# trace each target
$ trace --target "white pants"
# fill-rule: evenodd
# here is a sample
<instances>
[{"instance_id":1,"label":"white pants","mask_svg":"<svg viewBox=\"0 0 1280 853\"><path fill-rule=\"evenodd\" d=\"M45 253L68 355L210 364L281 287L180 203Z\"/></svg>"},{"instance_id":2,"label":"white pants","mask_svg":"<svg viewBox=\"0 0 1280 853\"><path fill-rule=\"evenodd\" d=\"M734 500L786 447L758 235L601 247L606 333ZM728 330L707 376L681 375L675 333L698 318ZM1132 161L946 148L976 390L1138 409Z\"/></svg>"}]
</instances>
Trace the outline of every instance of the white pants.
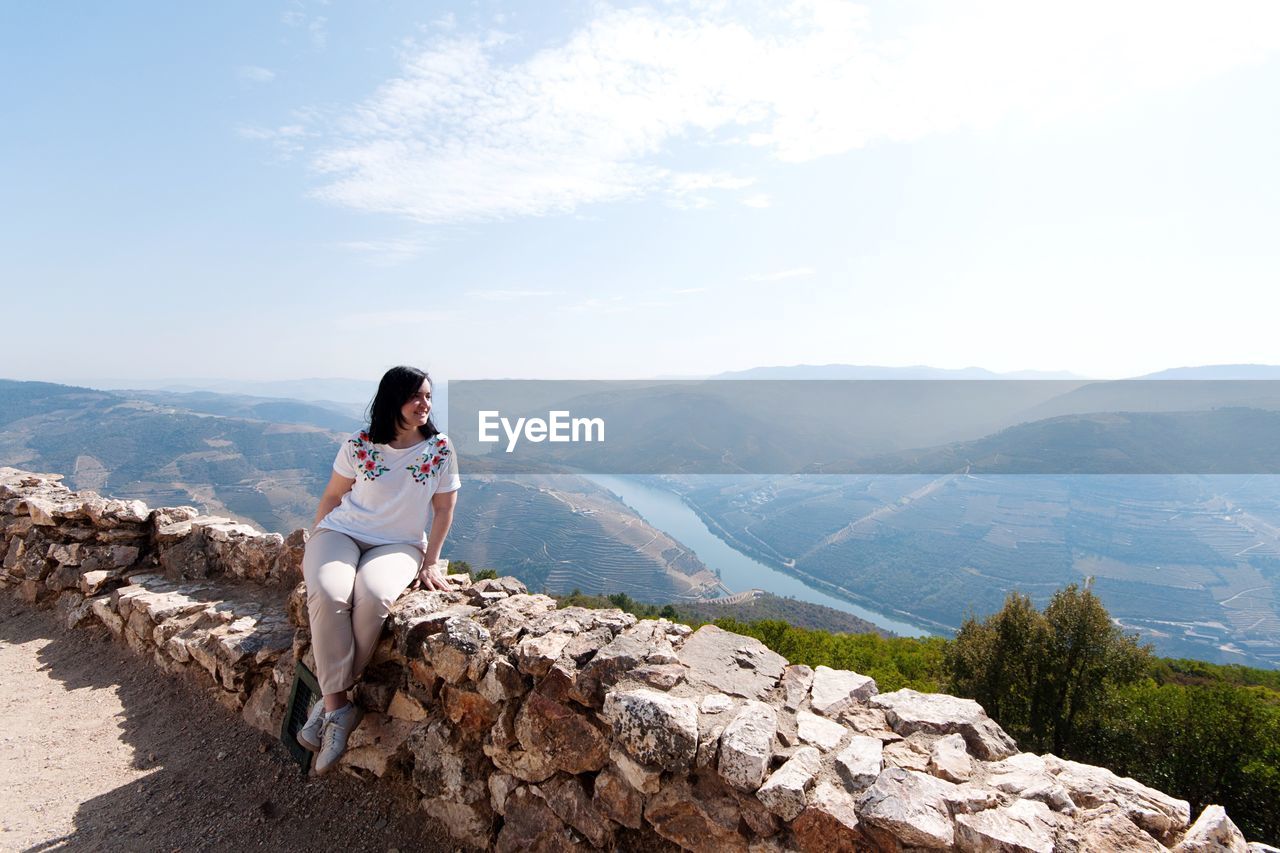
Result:
<instances>
[{"instance_id":1,"label":"white pants","mask_svg":"<svg viewBox=\"0 0 1280 853\"><path fill-rule=\"evenodd\" d=\"M323 695L339 693L349 689L372 657L391 606L417 575L423 559L423 551L411 544L372 546L335 531L322 528L314 533L306 544L302 569L306 584L310 627L319 684Z\"/></svg>"}]
</instances>

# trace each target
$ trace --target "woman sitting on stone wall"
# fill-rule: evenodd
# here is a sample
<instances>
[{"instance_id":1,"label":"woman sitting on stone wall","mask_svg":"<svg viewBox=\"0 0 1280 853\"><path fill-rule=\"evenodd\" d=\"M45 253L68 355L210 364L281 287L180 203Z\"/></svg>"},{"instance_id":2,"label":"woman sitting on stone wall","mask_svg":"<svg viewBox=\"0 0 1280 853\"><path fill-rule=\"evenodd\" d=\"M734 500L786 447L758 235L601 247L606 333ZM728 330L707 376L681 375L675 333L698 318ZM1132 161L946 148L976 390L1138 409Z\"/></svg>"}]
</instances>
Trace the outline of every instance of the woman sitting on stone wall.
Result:
<instances>
[{"instance_id":1,"label":"woman sitting on stone wall","mask_svg":"<svg viewBox=\"0 0 1280 853\"><path fill-rule=\"evenodd\" d=\"M332 475L321 499L303 561L316 674L324 698L313 707L297 741L317 755L315 771L322 775L335 765L361 715L347 694L371 657L392 604L417 576L428 590L446 588L438 562L451 523L460 484L456 456L446 436L431 422L431 382L425 371L398 365L384 374L371 407L369 427L345 440L334 462Z\"/></svg>"}]
</instances>

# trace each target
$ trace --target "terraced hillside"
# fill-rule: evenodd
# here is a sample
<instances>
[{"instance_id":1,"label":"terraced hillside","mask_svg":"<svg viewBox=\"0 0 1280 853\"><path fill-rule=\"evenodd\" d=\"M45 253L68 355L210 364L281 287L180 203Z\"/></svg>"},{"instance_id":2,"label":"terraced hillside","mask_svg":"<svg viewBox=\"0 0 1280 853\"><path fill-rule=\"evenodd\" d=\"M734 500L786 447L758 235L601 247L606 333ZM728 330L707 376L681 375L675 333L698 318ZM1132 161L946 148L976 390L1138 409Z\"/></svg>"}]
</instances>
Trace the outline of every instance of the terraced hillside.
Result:
<instances>
[{"instance_id":1,"label":"terraced hillside","mask_svg":"<svg viewBox=\"0 0 1280 853\"><path fill-rule=\"evenodd\" d=\"M1270 666L1280 662L1280 477L1105 476L1096 477L960 476L764 478L679 481L683 493L737 546L774 565L873 602L954 628L968 612L987 613L998 609L1008 591L1017 588L1042 603L1058 586L1088 577L1115 619L1140 631L1164 654Z\"/></svg>"},{"instance_id":2,"label":"terraced hillside","mask_svg":"<svg viewBox=\"0 0 1280 853\"><path fill-rule=\"evenodd\" d=\"M174 396L139 401L123 394L51 384L0 381L0 464L63 474L71 487L145 500L152 505L196 504L207 512L231 516L279 533L310 526L321 490L329 478L333 456L346 434L303 423L282 423L207 414L218 408L261 410L241 397L222 401L202 394L202 414L177 408ZM532 587L558 591L625 592L644 601L662 601L708 594L717 588L716 579L691 552L648 524L610 494L576 477L524 478L503 481L470 474L463 459L464 488L447 555L515 574ZM304 419L317 417L312 407L301 406L268 409Z\"/></svg>"},{"instance_id":3,"label":"terraced hillside","mask_svg":"<svg viewBox=\"0 0 1280 853\"><path fill-rule=\"evenodd\" d=\"M289 530L310 524L318 492L327 478L339 433L303 424L270 422L203 415L107 392L43 383L0 382L0 463L64 474L72 487L146 500L151 505L198 504L212 512L249 519L269 530Z\"/></svg>"},{"instance_id":4,"label":"terraced hillside","mask_svg":"<svg viewBox=\"0 0 1280 853\"><path fill-rule=\"evenodd\" d=\"M478 566L500 566L522 578L531 588L557 592L580 591L596 594L625 593L643 601L663 601L717 594L717 579L690 550L648 524L609 493L573 476L469 481L465 498L468 511L457 516L449 550L457 558Z\"/></svg>"}]
</instances>

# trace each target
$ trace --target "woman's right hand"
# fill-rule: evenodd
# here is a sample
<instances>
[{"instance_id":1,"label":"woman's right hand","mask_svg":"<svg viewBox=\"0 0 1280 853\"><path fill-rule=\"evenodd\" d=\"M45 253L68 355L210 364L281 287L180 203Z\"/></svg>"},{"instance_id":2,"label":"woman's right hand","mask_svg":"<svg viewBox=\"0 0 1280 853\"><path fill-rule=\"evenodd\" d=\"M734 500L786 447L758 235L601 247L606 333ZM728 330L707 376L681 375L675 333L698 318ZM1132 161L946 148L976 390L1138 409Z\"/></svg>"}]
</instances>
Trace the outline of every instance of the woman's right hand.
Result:
<instances>
[{"instance_id":1,"label":"woman's right hand","mask_svg":"<svg viewBox=\"0 0 1280 853\"><path fill-rule=\"evenodd\" d=\"M430 590L446 590L450 589L439 566L439 562L429 564L424 563L418 574L418 579L423 589Z\"/></svg>"}]
</instances>

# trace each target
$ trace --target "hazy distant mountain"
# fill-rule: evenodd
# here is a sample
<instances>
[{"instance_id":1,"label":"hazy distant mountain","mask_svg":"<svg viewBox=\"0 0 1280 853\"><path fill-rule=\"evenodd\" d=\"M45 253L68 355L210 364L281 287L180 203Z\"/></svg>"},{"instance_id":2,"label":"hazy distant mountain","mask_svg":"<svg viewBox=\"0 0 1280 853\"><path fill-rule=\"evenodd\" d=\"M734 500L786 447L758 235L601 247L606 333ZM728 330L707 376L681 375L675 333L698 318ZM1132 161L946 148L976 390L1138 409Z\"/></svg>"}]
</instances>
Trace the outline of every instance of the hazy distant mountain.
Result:
<instances>
[{"instance_id":1,"label":"hazy distant mountain","mask_svg":"<svg viewBox=\"0 0 1280 853\"><path fill-rule=\"evenodd\" d=\"M355 415L368 405L376 390L377 381L340 378L313 378L290 380L239 380L219 378L170 378L155 380L116 378L99 380L93 386L106 390L118 391L131 389L182 392L210 392L234 395L246 395L268 398L286 398L296 401L339 404L343 410Z\"/></svg>"},{"instance_id":2,"label":"hazy distant mountain","mask_svg":"<svg viewBox=\"0 0 1280 853\"><path fill-rule=\"evenodd\" d=\"M205 391L183 392L146 390L130 390L119 392L122 396L148 401L160 406L166 406L198 413L282 423L303 424L340 432L352 432L365 424L364 419L353 416L343 404L308 403L286 398L268 398L237 394L224 394Z\"/></svg>"},{"instance_id":3,"label":"hazy distant mountain","mask_svg":"<svg viewBox=\"0 0 1280 853\"><path fill-rule=\"evenodd\" d=\"M1194 367L1183 367L1168 369L1140 377L1140 379L1169 380L1280 380L1280 366L1253 364L1242 364L1240 365L1214 365Z\"/></svg>"},{"instance_id":4,"label":"hazy distant mountain","mask_svg":"<svg viewBox=\"0 0 1280 853\"><path fill-rule=\"evenodd\" d=\"M0 380L0 464L65 475L69 486L119 497L138 497L153 505L195 504L210 513L231 515L280 533L310 525L321 490L329 477L335 452L351 426L350 419L305 403L201 392L187 395L168 392L116 393L72 386ZM520 483L478 478L464 457L465 490L446 556L516 574L534 589L607 593L622 591L640 600L667 601L715 588L717 580L687 548L651 526L606 491L577 477L529 478ZM246 412L279 415L278 421L227 416ZM325 429L309 423L339 418L340 429ZM176 401L190 402L199 412L178 408Z\"/></svg>"},{"instance_id":5,"label":"hazy distant mountain","mask_svg":"<svg viewBox=\"0 0 1280 853\"><path fill-rule=\"evenodd\" d=\"M963 471L974 474L1270 474L1280 474L1280 412L1251 408L1224 408L1207 411L1181 412L1108 412L1058 417L1015 426L977 440L924 449L914 449L850 462L824 465L820 473L941 474Z\"/></svg>"},{"instance_id":6,"label":"hazy distant mountain","mask_svg":"<svg viewBox=\"0 0 1280 853\"><path fill-rule=\"evenodd\" d=\"M764 366L744 370L723 372L708 377L714 379L861 379L894 380L944 379L967 380L1081 380L1089 377L1069 371L1047 371L1025 370L1000 373L977 367L949 369L920 365L901 367L865 365L829 364L824 365ZM1256 364L1214 365L1172 368L1133 378L1137 379L1240 380L1280 379L1280 366Z\"/></svg>"},{"instance_id":7,"label":"hazy distant mountain","mask_svg":"<svg viewBox=\"0 0 1280 853\"><path fill-rule=\"evenodd\" d=\"M204 415L104 391L43 383L0 382L0 464L64 474L72 487L120 497L138 497L153 505L200 504L210 511L252 519L267 529L286 530L309 523L318 490L326 480L341 433L313 426Z\"/></svg>"},{"instance_id":8,"label":"hazy distant mountain","mask_svg":"<svg viewBox=\"0 0 1280 853\"><path fill-rule=\"evenodd\" d=\"M183 394L214 394L229 398L250 397L255 401L243 401L254 406L268 401L307 404L332 411L365 423L368 407L377 391L377 380L362 380L335 378L260 381L213 378L181 378L156 380L107 379L97 382L94 387L117 392L141 391ZM437 425L447 430L448 381L436 376L433 387ZM273 417L270 406L263 406L242 416L250 417ZM189 401L206 407L212 403L196 397ZM313 413L304 422L320 421L320 415Z\"/></svg>"},{"instance_id":9,"label":"hazy distant mountain","mask_svg":"<svg viewBox=\"0 0 1280 853\"><path fill-rule=\"evenodd\" d=\"M892 367L830 364L759 367L745 370L724 372L710 377L714 379L806 379L918 380L925 379L983 380L1079 380L1087 377L1065 371L1019 371L999 373L976 367L957 369L947 369L924 366Z\"/></svg>"},{"instance_id":10,"label":"hazy distant mountain","mask_svg":"<svg viewBox=\"0 0 1280 853\"><path fill-rule=\"evenodd\" d=\"M1241 407L1280 411L1280 381L1252 380L1225 377L1211 380L1207 375L1198 380L1168 375L1161 379L1141 379L1091 382L1077 387L1063 386L1063 393L1018 412L1013 422L1032 422L1060 416L1115 412L1176 412L1203 411L1218 408Z\"/></svg>"},{"instance_id":11,"label":"hazy distant mountain","mask_svg":"<svg viewBox=\"0 0 1280 853\"><path fill-rule=\"evenodd\" d=\"M958 382L943 380L889 382L828 380L806 381L764 380L749 387L734 381L494 383L484 388L474 384L456 387L452 403L461 428L453 435L474 456L492 454L496 464L558 463L601 473L776 473L809 470L811 465L853 460L867 456L979 438L1026 419L1021 414L1080 386L1084 381ZM607 443L520 444L513 451L476 441L476 411L499 407L506 418L546 416L546 412L560 410L603 419L609 426Z\"/></svg>"}]
</instances>

